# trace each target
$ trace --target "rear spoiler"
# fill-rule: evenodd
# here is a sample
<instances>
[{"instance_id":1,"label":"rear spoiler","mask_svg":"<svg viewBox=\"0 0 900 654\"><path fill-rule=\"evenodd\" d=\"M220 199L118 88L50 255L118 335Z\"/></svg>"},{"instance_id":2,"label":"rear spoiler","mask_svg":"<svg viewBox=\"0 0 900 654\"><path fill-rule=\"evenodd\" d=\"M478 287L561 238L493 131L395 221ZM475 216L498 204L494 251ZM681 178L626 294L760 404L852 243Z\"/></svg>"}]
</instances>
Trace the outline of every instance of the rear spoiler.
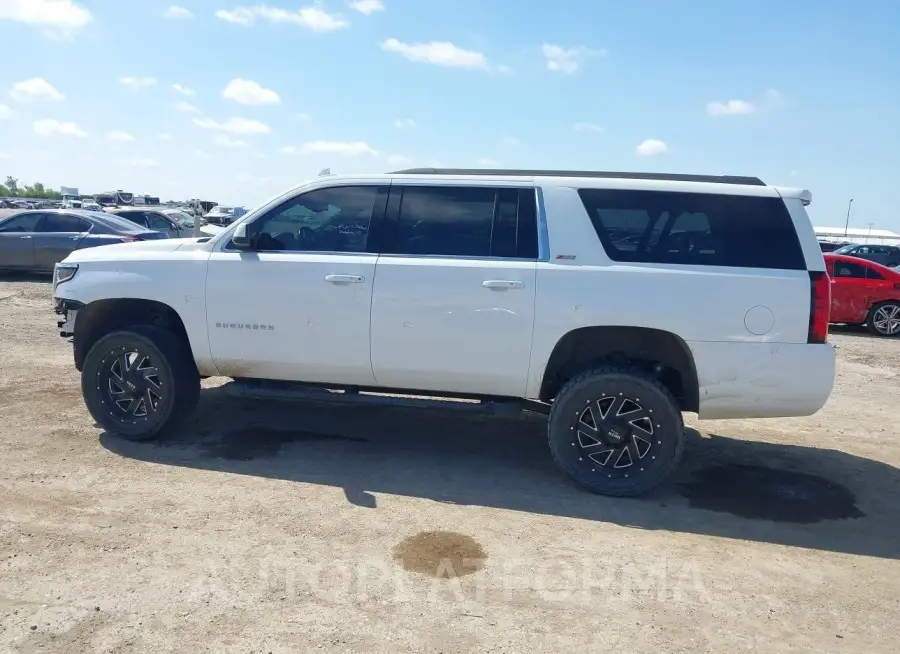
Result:
<instances>
[{"instance_id":1,"label":"rear spoiler","mask_svg":"<svg viewBox=\"0 0 900 654\"><path fill-rule=\"evenodd\" d=\"M810 206L812 198L810 190L790 187L774 187L781 197L784 198L798 199L802 202L803 206Z\"/></svg>"}]
</instances>

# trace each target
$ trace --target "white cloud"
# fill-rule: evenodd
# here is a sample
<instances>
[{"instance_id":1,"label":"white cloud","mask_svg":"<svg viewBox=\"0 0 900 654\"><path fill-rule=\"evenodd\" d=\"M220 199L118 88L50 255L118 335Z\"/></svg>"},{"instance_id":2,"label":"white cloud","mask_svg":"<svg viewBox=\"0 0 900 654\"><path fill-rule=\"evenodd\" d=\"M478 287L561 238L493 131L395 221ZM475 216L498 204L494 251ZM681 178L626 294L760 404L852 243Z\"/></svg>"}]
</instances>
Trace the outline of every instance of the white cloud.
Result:
<instances>
[{"instance_id":1,"label":"white cloud","mask_svg":"<svg viewBox=\"0 0 900 654\"><path fill-rule=\"evenodd\" d=\"M126 132L118 130L114 130L107 133L107 138L112 141L125 143L126 142L134 142L136 139L130 134Z\"/></svg>"},{"instance_id":2,"label":"white cloud","mask_svg":"<svg viewBox=\"0 0 900 654\"><path fill-rule=\"evenodd\" d=\"M164 141L171 140L171 135L167 133L161 133L157 135L157 138Z\"/></svg>"},{"instance_id":3,"label":"white cloud","mask_svg":"<svg viewBox=\"0 0 900 654\"><path fill-rule=\"evenodd\" d=\"M511 147L515 147L521 144L521 140L515 137L507 135L503 137L502 142L504 146Z\"/></svg>"},{"instance_id":4,"label":"white cloud","mask_svg":"<svg viewBox=\"0 0 900 654\"><path fill-rule=\"evenodd\" d=\"M219 122L210 118L194 118L193 123L197 126L202 128L241 134L255 135L256 134L267 134L271 132L271 128L266 124L256 120L233 117L223 122Z\"/></svg>"},{"instance_id":5,"label":"white cloud","mask_svg":"<svg viewBox=\"0 0 900 654\"><path fill-rule=\"evenodd\" d=\"M280 97L275 91L265 88L255 81L237 78L230 81L224 89L222 93L223 98L232 100L241 104L250 105L258 105L275 104L280 102Z\"/></svg>"},{"instance_id":6,"label":"white cloud","mask_svg":"<svg viewBox=\"0 0 900 654\"><path fill-rule=\"evenodd\" d=\"M584 132L596 133L600 133L604 131L603 128L595 124L587 122L576 122L573 127L575 131Z\"/></svg>"},{"instance_id":7,"label":"white cloud","mask_svg":"<svg viewBox=\"0 0 900 654\"><path fill-rule=\"evenodd\" d=\"M286 146L281 148L281 152L287 154L302 154L325 153L348 156L353 156L366 155L377 156L377 152L366 143L361 141L350 141L344 142L334 141L318 140L297 146Z\"/></svg>"},{"instance_id":8,"label":"white cloud","mask_svg":"<svg viewBox=\"0 0 900 654\"><path fill-rule=\"evenodd\" d=\"M91 22L92 16L90 12L72 0L0 0L0 20L10 20L43 27L45 36L56 38L70 36L76 31Z\"/></svg>"},{"instance_id":9,"label":"white cloud","mask_svg":"<svg viewBox=\"0 0 900 654\"><path fill-rule=\"evenodd\" d=\"M356 0L350 3L350 7L354 10L366 15L370 15L376 12L386 10L382 0Z\"/></svg>"},{"instance_id":10,"label":"white cloud","mask_svg":"<svg viewBox=\"0 0 900 654\"><path fill-rule=\"evenodd\" d=\"M394 124L396 128L400 129L409 128L414 128L418 125L413 119L409 118L401 118L396 120Z\"/></svg>"},{"instance_id":11,"label":"white cloud","mask_svg":"<svg viewBox=\"0 0 900 654\"><path fill-rule=\"evenodd\" d=\"M171 88L177 92L188 97L196 95L196 91L193 89L180 84L173 84Z\"/></svg>"},{"instance_id":12,"label":"white cloud","mask_svg":"<svg viewBox=\"0 0 900 654\"><path fill-rule=\"evenodd\" d=\"M552 44L543 44L541 49L546 61L546 69L550 71L555 71L567 74L572 74L577 71L584 57L594 54L603 55L607 54L603 50L597 51L590 50L581 46L570 48Z\"/></svg>"},{"instance_id":13,"label":"white cloud","mask_svg":"<svg viewBox=\"0 0 900 654\"><path fill-rule=\"evenodd\" d=\"M487 57L481 52L462 49L449 42L405 43L391 37L379 45L383 50L399 54L411 61L420 62L449 67L487 70L489 67Z\"/></svg>"},{"instance_id":14,"label":"white cloud","mask_svg":"<svg viewBox=\"0 0 900 654\"><path fill-rule=\"evenodd\" d=\"M643 156L655 156L664 154L668 151L668 147L666 143L660 140L654 139L646 139L637 146L636 151L637 154Z\"/></svg>"},{"instance_id":15,"label":"white cloud","mask_svg":"<svg viewBox=\"0 0 900 654\"><path fill-rule=\"evenodd\" d=\"M243 148L248 147L248 143L241 140L233 139L227 135L221 134L222 135L217 135L213 141L214 144L221 147L238 148Z\"/></svg>"},{"instance_id":16,"label":"white cloud","mask_svg":"<svg viewBox=\"0 0 900 654\"><path fill-rule=\"evenodd\" d=\"M164 18L172 20L177 20L193 18L194 14L189 10L183 7L176 5L170 5L163 13Z\"/></svg>"},{"instance_id":17,"label":"white cloud","mask_svg":"<svg viewBox=\"0 0 900 654\"><path fill-rule=\"evenodd\" d=\"M6 105L0 104L0 119L10 119L14 117L15 113L10 107Z\"/></svg>"},{"instance_id":18,"label":"white cloud","mask_svg":"<svg viewBox=\"0 0 900 654\"><path fill-rule=\"evenodd\" d=\"M193 154L194 154L195 157L202 159L209 159L211 158L209 154L201 150L195 150Z\"/></svg>"},{"instance_id":19,"label":"white cloud","mask_svg":"<svg viewBox=\"0 0 900 654\"><path fill-rule=\"evenodd\" d=\"M10 96L14 99L20 102L56 102L64 100L65 96L44 79L39 77L35 77L24 81L15 83L10 92Z\"/></svg>"},{"instance_id":20,"label":"white cloud","mask_svg":"<svg viewBox=\"0 0 900 654\"><path fill-rule=\"evenodd\" d=\"M500 166L500 162L490 158L484 157L477 160L477 164L480 166L489 167L496 167Z\"/></svg>"},{"instance_id":21,"label":"white cloud","mask_svg":"<svg viewBox=\"0 0 900 654\"><path fill-rule=\"evenodd\" d=\"M730 100L726 102L712 101L707 104L707 113L712 116L743 115L754 113L756 108L752 103L741 100Z\"/></svg>"},{"instance_id":22,"label":"white cloud","mask_svg":"<svg viewBox=\"0 0 900 654\"><path fill-rule=\"evenodd\" d=\"M132 89L137 90L153 87L157 84L157 80L155 78L147 77L142 77L126 76L119 79L120 83Z\"/></svg>"},{"instance_id":23,"label":"white cloud","mask_svg":"<svg viewBox=\"0 0 900 654\"><path fill-rule=\"evenodd\" d=\"M503 64L499 65L498 65L496 69L498 73L505 74L510 74L513 72L511 67L507 65Z\"/></svg>"},{"instance_id":24,"label":"white cloud","mask_svg":"<svg viewBox=\"0 0 900 654\"><path fill-rule=\"evenodd\" d=\"M397 154L394 154L388 157L387 162L390 166L404 166L408 165L412 163L411 159L405 156Z\"/></svg>"},{"instance_id":25,"label":"white cloud","mask_svg":"<svg viewBox=\"0 0 900 654\"><path fill-rule=\"evenodd\" d=\"M185 101L181 101L174 104L173 107L178 111L184 113L200 113L199 109L193 105Z\"/></svg>"},{"instance_id":26,"label":"white cloud","mask_svg":"<svg viewBox=\"0 0 900 654\"><path fill-rule=\"evenodd\" d=\"M118 161L120 165L131 167L148 168L154 168L159 166L158 162L154 159L149 157L137 157Z\"/></svg>"},{"instance_id":27,"label":"white cloud","mask_svg":"<svg viewBox=\"0 0 900 654\"><path fill-rule=\"evenodd\" d=\"M349 23L339 14L330 14L317 5L306 6L294 11L282 9L265 5L258 5L250 7L237 7L232 10L219 10L215 13L216 17L229 23L245 26L250 26L258 19L279 23L292 23L313 31L330 31L348 27Z\"/></svg>"},{"instance_id":28,"label":"white cloud","mask_svg":"<svg viewBox=\"0 0 900 654\"><path fill-rule=\"evenodd\" d=\"M54 136L58 135L73 136L80 138L87 138L87 133L82 130L73 122L63 122L52 119L37 120L33 124L33 129L36 134L43 136Z\"/></svg>"}]
</instances>

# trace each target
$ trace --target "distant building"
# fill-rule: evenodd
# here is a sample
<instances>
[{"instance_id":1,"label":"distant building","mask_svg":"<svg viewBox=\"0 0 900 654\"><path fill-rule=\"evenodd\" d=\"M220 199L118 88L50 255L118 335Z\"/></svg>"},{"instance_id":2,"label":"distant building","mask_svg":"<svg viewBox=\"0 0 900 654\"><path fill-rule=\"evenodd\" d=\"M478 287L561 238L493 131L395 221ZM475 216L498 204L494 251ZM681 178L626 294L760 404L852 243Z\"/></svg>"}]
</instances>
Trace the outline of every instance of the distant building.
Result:
<instances>
[{"instance_id":1,"label":"distant building","mask_svg":"<svg viewBox=\"0 0 900 654\"><path fill-rule=\"evenodd\" d=\"M814 227L814 230L819 240L839 242L851 242L859 244L867 244L900 245L900 234L888 230L852 227L847 229L832 227Z\"/></svg>"}]
</instances>

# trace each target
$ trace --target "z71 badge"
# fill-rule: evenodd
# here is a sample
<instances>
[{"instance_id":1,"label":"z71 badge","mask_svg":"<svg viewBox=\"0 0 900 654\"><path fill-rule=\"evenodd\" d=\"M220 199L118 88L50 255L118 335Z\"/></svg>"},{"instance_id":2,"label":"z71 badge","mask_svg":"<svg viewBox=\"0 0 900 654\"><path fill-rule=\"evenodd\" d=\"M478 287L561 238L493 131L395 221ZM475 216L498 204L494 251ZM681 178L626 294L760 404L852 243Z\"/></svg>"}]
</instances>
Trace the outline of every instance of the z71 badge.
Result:
<instances>
[{"instance_id":1,"label":"z71 badge","mask_svg":"<svg viewBox=\"0 0 900 654\"><path fill-rule=\"evenodd\" d=\"M235 323L215 322L215 328L227 329L250 330L274 331L274 325L251 323Z\"/></svg>"}]
</instances>

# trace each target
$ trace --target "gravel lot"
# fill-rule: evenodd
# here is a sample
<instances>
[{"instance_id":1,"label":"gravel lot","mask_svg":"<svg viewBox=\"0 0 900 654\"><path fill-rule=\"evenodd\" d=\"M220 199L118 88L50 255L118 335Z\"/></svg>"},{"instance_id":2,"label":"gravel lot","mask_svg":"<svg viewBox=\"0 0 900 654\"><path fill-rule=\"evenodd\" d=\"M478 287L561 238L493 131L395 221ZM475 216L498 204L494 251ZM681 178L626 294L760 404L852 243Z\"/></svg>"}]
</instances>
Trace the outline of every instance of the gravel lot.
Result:
<instances>
[{"instance_id":1,"label":"gravel lot","mask_svg":"<svg viewBox=\"0 0 900 654\"><path fill-rule=\"evenodd\" d=\"M551 463L539 417L488 417L408 409L232 400L210 379L195 422L182 434L160 443L134 444L100 433L83 406L70 346L57 336L48 283L40 278L0 278L0 516L0 651L168 651L254 652L335 651L521 652L618 649L630 652L775 651L894 652L900 635L900 483L897 406L900 377L900 342L871 338L860 330L834 330L839 356L837 387L826 409L811 418L697 423L693 421L684 466L675 482L649 499L615 501L573 489Z\"/></svg>"}]
</instances>

